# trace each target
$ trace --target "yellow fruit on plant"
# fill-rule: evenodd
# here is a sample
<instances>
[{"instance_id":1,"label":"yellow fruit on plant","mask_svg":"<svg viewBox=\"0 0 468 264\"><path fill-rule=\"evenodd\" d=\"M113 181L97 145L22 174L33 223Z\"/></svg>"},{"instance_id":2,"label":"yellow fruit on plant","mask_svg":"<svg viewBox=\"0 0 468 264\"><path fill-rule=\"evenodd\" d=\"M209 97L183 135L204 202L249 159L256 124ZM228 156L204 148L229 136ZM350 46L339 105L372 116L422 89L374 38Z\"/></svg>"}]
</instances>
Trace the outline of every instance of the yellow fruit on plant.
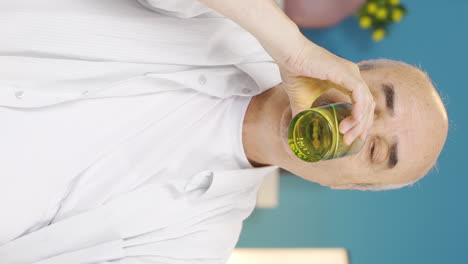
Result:
<instances>
[{"instance_id":1,"label":"yellow fruit on plant","mask_svg":"<svg viewBox=\"0 0 468 264\"><path fill-rule=\"evenodd\" d=\"M397 6L400 2L400 0L389 0L390 5L395 6Z\"/></svg>"},{"instance_id":2,"label":"yellow fruit on plant","mask_svg":"<svg viewBox=\"0 0 468 264\"><path fill-rule=\"evenodd\" d=\"M364 16L359 19L360 27L364 29L365 29L369 28L372 24L372 19L368 16Z\"/></svg>"},{"instance_id":3,"label":"yellow fruit on plant","mask_svg":"<svg viewBox=\"0 0 468 264\"><path fill-rule=\"evenodd\" d=\"M398 8L397 8L393 10L391 15L392 21L396 22L400 22L402 20L403 16L404 13L402 9Z\"/></svg>"},{"instance_id":4,"label":"yellow fruit on plant","mask_svg":"<svg viewBox=\"0 0 468 264\"><path fill-rule=\"evenodd\" d=\"M376 15L377 19L381 20L385 20L386 19L388 14L388 10L385 8L380 8L376 11Z\"/></svg>"},{"instance_id":5,"label":"yellow fruit on plant","mask_svg":"<svg viewBox=\"0 0 468 264\"><path fill-rule=\"evenodd\" d=\"M370 14L374 14L377 10L378 8L377 4L373 2L369 2L367 5L367 9L366 7L368 13Z\"/></svg>"},{"instance_id":6,"label":"yellow fruit on plant","mask_svg":"<svg viewBox=\"0 0 468 264\"><path fill-rule=\"evenodd\" d=\"M384 37L386 33L384 29L376 29L375 31L374 29L372 36L373 40L377 42L382 40Z\"/></svg>"}]
</instances>

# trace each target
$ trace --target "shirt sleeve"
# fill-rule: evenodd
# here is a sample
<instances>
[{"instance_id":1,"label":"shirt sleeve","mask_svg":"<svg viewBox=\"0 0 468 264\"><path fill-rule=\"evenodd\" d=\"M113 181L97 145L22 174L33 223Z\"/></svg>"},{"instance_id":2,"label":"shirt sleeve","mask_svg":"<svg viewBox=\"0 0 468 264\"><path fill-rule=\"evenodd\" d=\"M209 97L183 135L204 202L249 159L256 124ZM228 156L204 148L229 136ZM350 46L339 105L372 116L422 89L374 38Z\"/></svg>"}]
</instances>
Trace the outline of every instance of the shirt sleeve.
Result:
<instances>
[{"instance_id":1,"label":"shirt sleeve","mask_svg":"<svg viewBox=\"0 0 468 264\"><path fill-rule=\"evenodd\" d=\"M131 246L131 242L125 242L125 257L113 260L107 260L98 264L106 263L121 264L145 264L154 263L177 264L223 264L227 263L230 255L238 239L242 224L242 220L237 210L231 210L222 214L218 217L214 217L209 221L204 221L199 224L195 231L191 226L186 228L179 226L177 233L181 235L166 238L164 232L158 231L142 235L134 240L135 245ZM142 243L146 238L146 242Z\"/></svg>"},{"instance_id":2,"label":"shirt sleeve","mask_svg":"<svg viewBox=\"0 0 468 264\"><path fill-rule=\"evenodd\" d=\"M23 264L101 264L106 263L129 264L147 264L154 263L177 264L222 264L226 263L239 237L243 221L252 211L255 205L257 191L265 175L273 170L277 170L278 166L266 166L266 167L237 170L219 171L205 170L194 175L189 183L168 180L166 185L148 184L113 199L107 203L89 211L83 212L57 222L0 246L0 259L2 263Z\"/></svg>"},{"instance_id":3,"label":"shirt sleeve","mask_svg":"<svg viewBox=\"0 0 468 264\"><path fill-rule=\"evenodd\" d=\"M212 9L208 7L196 0L136 0L144 6L149 9L154 11L165 15L183 18L187 18L199 16L208 13L214 12Z\"/></svg>"}]
</instances>

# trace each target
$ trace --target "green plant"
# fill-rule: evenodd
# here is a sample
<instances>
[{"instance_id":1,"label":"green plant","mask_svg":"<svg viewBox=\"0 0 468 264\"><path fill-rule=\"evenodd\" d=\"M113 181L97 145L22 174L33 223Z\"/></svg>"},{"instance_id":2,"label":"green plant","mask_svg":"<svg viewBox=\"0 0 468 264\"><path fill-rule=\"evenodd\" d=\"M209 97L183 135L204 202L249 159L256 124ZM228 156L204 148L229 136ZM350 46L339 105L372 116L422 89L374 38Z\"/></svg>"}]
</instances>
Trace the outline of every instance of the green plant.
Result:
<instances>
[{"instance_id":1,"label":"green plant","mask_svg":"<svg viewBox=\"0 0 468 264\"><path fill-rule=\"evenodd\" d=\"M369 0L361 6L360 10L356 15L359 21L360 27L364 29L368 29L372 30L372 36L373 40L377 42L382 40L387 34L389 26L394 23L400 22L407 13L406 7L400 3L400 0Z\"/></svg>"}]
</instances>

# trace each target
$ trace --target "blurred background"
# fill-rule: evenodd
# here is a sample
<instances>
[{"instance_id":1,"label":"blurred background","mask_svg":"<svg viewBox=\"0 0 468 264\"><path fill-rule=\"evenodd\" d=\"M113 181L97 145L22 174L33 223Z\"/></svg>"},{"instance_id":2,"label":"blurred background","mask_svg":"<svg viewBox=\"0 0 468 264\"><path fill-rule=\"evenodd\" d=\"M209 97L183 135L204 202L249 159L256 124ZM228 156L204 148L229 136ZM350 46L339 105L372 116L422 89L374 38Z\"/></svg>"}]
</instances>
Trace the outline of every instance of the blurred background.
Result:
<instances>
[{"instance_id":1,"label":"blurred background","mask_svg":"<svg viewBox=\"0 0 468 264\"><path fill-rule=\"evenodd\" d=\"M338 55L355 62L368 59L385 58L400 60L419 66L429 74L445 103L450 121L448 140L438 160L437 167L418 183L411 187L391 191L371 192L332 190L307 181L283 171L280 177L278 207L270 209L257 208L246 221L237 248L252 248L339 247L347 249L352 263L366 264L447 263L468 263L468 205L468 166L464 164L468 147L468 108L468 50L468 0L438 1L434 0L416 1L401 0L409 11L401 22L391 26L387 36L380 42L374 42L369 31L361 29L356 17L349 17L333 26L320 29L302 29L303 33L311 40ZM414 155L419 155L415 149Z\"/></svg>"}]
</instances>

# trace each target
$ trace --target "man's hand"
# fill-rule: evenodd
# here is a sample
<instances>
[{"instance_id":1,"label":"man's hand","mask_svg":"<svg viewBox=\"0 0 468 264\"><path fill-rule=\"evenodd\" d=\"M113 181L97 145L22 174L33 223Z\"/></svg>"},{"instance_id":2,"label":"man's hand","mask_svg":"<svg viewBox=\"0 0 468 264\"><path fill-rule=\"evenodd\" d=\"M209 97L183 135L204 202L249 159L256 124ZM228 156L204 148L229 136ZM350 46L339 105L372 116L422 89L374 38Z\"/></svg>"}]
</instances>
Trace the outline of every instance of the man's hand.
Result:
<instances>
[{"instance_id":1,"label":"man's hand","mask_svg":"<svg viewBox=\"0 0 468 264\"><path fill-rule=\"evenodd\" d=\"M283 82L282 86L288 94L290 100L292 113L294 115L304 110L309 109L314 100L325 91L330 88L335 88L350 96L353 103L352 115L344 119L340 124L340 132L345 134L345 143L349 145L359 136L363 142L366 138L368 130L373 123L375 104L373 97L361 76L357 65L333 54L313 43L306 38L299 38L302 43L300 49L290 51L292 56L283 56L282 61L277 61L280 67L281 75ZM325 80L320 81L314 79Z\"/></svg>"},{"instance_id":2,"label":"man's hand","mask_svg":"<svg viewBox=\"0 0 468 264\"><path fill-rule=\"evenodd\" d=\"M363 141L367 135L367 130L372 124L373 120L375 103L366 84L361 77L357 65L351 62L336 56L308 40L300 31L298 27L279 7L274 0L198 0L202 3L231 19L253 35L280 67L285 89L289 96L293 113L296 114L300 111L309 108L312 103L310 95L317 92L306 85L301 85L302 80L297 78L302 76L324 80L328 80L339 85L342 91L350 94L354 104L351 117L344 119L340 125L340 130L345 136L345 143L350 144L358 135Z\"/></svg>"}]
</instances>

